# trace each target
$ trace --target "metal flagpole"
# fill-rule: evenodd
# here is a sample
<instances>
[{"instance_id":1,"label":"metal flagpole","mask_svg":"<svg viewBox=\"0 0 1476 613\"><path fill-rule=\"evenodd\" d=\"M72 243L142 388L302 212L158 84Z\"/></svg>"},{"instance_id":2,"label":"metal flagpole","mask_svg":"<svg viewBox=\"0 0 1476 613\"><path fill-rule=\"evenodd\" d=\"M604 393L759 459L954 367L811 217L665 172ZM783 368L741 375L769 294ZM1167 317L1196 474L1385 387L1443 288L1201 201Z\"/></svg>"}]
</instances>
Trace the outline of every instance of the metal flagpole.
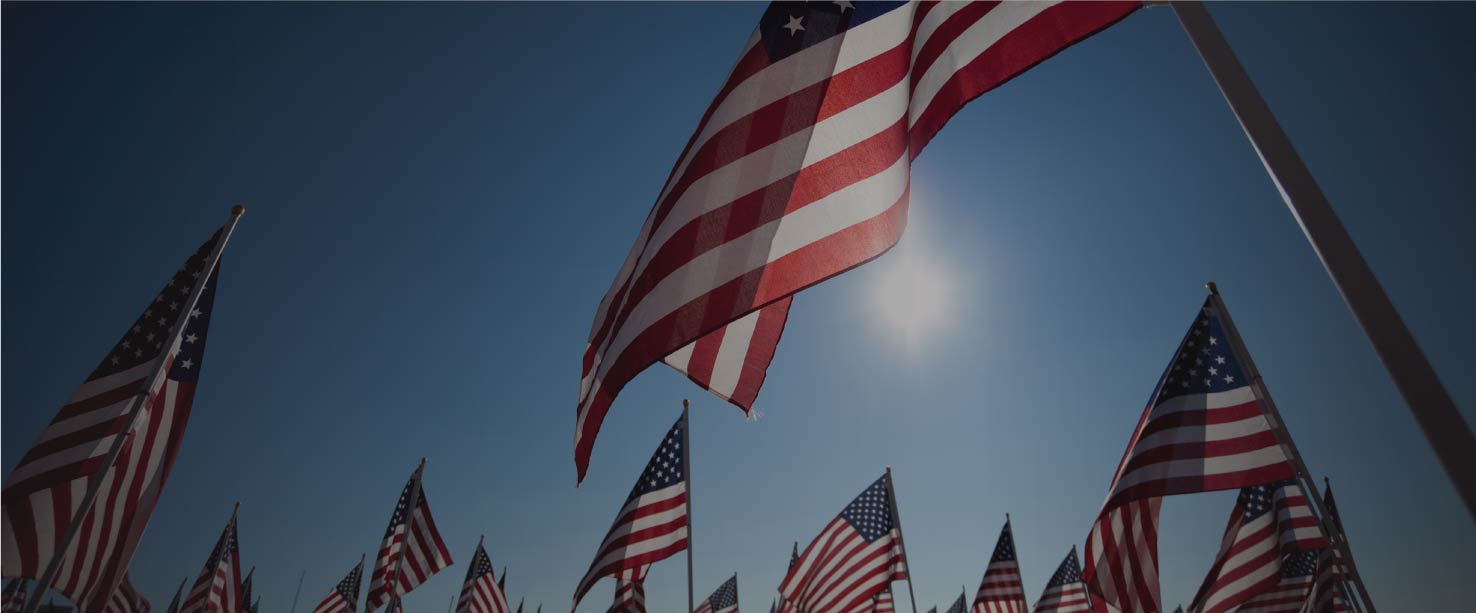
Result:
<instances>
[{"instance_id":1,"label":"metal flagpole","mask_svg":"<svg viewBox=\"0 0 1476 613\"><path fill-rule=\"evenodd\" d=\"M102 469L94 473L89 480L86 492L57 545L45 570L37 580L36 588L23 613L35 613L41 605L42 595L49 591L61 562L87 514L91 509L105 480L114 467L114 463L140 414L144 403L165 373L165 367L169 361L168 353L176 344L210 276L215 270L222 252L245 209L240 204L231 208L230 216L202 269L203 280L193 287L186 303L184 314L171 328L166 345L169 349L161 356L148 380L150 384L131 400L124 423L111 443L107 454L101 463Z\"/></svg>"},{"instance_id":2,"label":"metal flagpole","mask_svg":"<svg viewBox=\"0 0 1476 613\"><path fill-rule=\"evenodd\" d=\"M295 613L295 608L299 598L306 572L304 569L300 576L299 582L290 608L289 613ZM362 563L362 557L361 559L361 565Z\"/></svg>"},{"instance_id":3,"label":"metal flagpole","mask_svg":"<svg viewBox=\"0 0 1476 613\"><path fill-rule=\"evenodd\" d=\"M1312 501L1332 545L1340 552L1348 567L1368 612L1376 613L1376 609L1357 571L1356 565L1337 526L1330 521L1321 494L1312 481L1308 470L1262 377L1244 343L1214 283L1210 282L1205 284L1210 293L1211 301L1219 317L1232 349L1240 360L1257 401L1264 406L1272 431L1293 463L1300 486L1307 490L1305 494Z\"/></svg>"},{"instance_id":4,"label":"metal flagpole","mask_svg":"<svg viewBox=\"0 0 1476 613\"><path fill-rule=\"evenodd\" d=\"M683 448L683 462L685 469L685 493L687 505L686 522L687 526L687 566L688 612L694 611L693 572L693 542L692 519L692 466L690 458L691 443L689 413L689 399L683 399L682 427L685 444Z\"/></svg>"},{"instance_id":5,"label":"metal flagpole","mask_svg":"<svg viewBox=\"0 0 1476 613\"><path fill-rule=\"evenodd\" d=\"M1202 3L1176 0L1169 3L1260 157L1269 174L1349 308L1364 331L1470 513L1476 519L1476 439L1415 340L1310 173Z\"/></svg>"},{"instance_id":6,"label":"metal flagpole","mask_svg":"<svg viewBox=\"0 0 1476 613\"><path fill-rule=\"evenodd\" d=\"M907 559L907 552L903 535L895 490L891 474L891 467L887 464L885 471L889 496L891 503L892 521L898 532L898 541L905 563ZM917 613L917 607L915 601L915 594L911 574L911 567L909 563L907 575L907 581L909 589L909 596L913 613Z\"/></svg>"},{"instance_id":7,"label":"metal flagpole","mask_svg":"<svg viewBox=\"0 0 1476 613\"><path fill-rule=\"evenodd\" d=\"M1346 549L1351 553L1351 545L1348 538L1340 517L1330 503L1326 503L1326 498L1324 499L1328 513L1328 520L1335 525L1338 533L1343 542ZM1329 496L1330 494L1330 482L1327 476L1324 475L1323 480ZM1350 558L1348 562L1351 568L1356 571L1356 563ZM1350 602L1359 605L1358 600L1349 598Z\"/></svg>"}]
</instances>

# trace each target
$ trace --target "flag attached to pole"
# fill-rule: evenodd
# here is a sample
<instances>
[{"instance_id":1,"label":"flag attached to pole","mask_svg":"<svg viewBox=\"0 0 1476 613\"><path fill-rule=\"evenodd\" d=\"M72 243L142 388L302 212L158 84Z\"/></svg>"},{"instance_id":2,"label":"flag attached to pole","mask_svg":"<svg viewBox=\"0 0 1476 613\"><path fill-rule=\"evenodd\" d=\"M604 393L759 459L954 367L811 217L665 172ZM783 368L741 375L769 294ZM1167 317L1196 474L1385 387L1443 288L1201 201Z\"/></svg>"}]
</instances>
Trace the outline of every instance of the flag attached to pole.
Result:
<instances>
[{"instance_id":1,"label":"flag attached to pole","mask_svg":"<svg viewBox=\"0 0 1476 613\"><path fill-rule=\"evenodd\" d=\"M967 605L967 601L966 592L961 591L960 595L949 608L946 613L967 613L968 606Z\"/></svg>"},{"instance_id":2,"label":"flag attached to pole","mask_svg":"<svg viewBox=\"0 0 1476 613\"><path fill-rule=\"evenodd\" d=\"M907 579L907 568L899 527L895 523L893 492L889 475L884 474L841 511L809 545L782 582L779 590L788 606L805 613L843 613L865 608L874 596L893 581Z\"/></svg>"},{"instance_id":3,"label":"flag attached to pole","mask_svg":"<svg viewBox=\"0 0 1476 613\"><path fill-rule=\"evenodd\" d=\"M359 562L334 588L325 599L314 608L312 613L353 613L357 610L364 562L362 556Z\"/></svg>"},{"instance_id":4,"label":"flag attached to pole","mask_svg":"<svg viewBox=\"0 0 1476 613\"><path fill-rule=\"evenodd\" d=\"M1343 613L1351 610L1339 586L1345 577L1340 556L1335 548L1330 547L1321 550L1318 557L1314 581L1302 609L1302 613Z\"/></svg>"},{"instance_id":5,"label":"flag attached to pole","mask_svg":"<svg viewBox=\"0 0 1476 613\"><path fill-rule=\"evenodd\" d=\"M665 359L700 384L738 405L763 379L755 371L773 355L790 295L877 257L897 242L906 223L911 162L961 106L1067 47L1135 11L1140 1L1067 3L1015 2L879 2L771 3L678 160L610 288L598 306L584 352L574 440L577 472L582 481L597 432L618 392L646 367Z\"/></svg>"},{"instance_id":6,"label":"flag attached to pole","mask_svg":"<svg viewBox=\"0 0 1476 613\"><path fill-rule=\"evenodd\" d=\"M480 540L470 564L455 609L456 613L511 613L511 609L502 590L494 580L495 570Z\"/></svg>"},{"instance_id":7,"label":"flag attached to pole","mask_svg":"<svg viewBox=\"0 0 1476 613\"><path fill-rule=\"evenodd\" d=\"M895 607L894 596L890 586L888 586L873 596L873 604L871 609L872 613L895 613Z\"/></svg>"},{"instance_id":8,"label":"flag attached to pole","mask_svg":"<svg viewBox=\"0 0 1476 613\"><path fill-rule=\"evenodd\" d=\"M170 602L166 609L166 613L179 613L184 586L188 583L188 576L181 583L177 589L176 593Z\"/></svg>"},{"instance_id":9,"label":"flag attached to pole","mask_svg":"<svg viewBox=\"0 0 1476 613\"><path fill-rule=\"evenodd\" d=\"M1295 552L1319 549L1328 546L1303 490L1292 479L1271 484L1242 489L1233 510L1216 558L1190 606L1190 613L1225 613L1278 584L1281 578L1280 568L1284 556Z\"/></svg>"},{"instance_id":10,"label":"flag attached to pole","mask_svg":"<svg viewBox=\"0 0 1476 613\"><path fill-rule=\"evenodd\" d=\"M638 568L623 570L615 575L616 583L613 603L607 613L646 613L644 581L651 565L644 565Z\"/></svg>"},{"instance_id":11,"label":"flag attached to pole","mask_svg":"<svg viewBox=\"0 0 1476 613\"><path fill-rule=\"evenodd\" d=\"M1240 605L1236 613L1299 613L1310 591L1314 578L1318 558L1322 550L1309 550L1286 555L1282 561L1277 583Z\"/></svg>"},{"instance_id":12,"label":"flag attached to pole","mask_svg":"<svg viewBox=\"0 0 1476 613\"><path fill-rule=\"evenodd\" d=\"M1086 587L1082 580L1080 567L1074 546L1052 576L1036 605L1033 613L1082 613L1091 610L1087 596Z\"/></svg>"},{"instance_id":13,"label":"flag attached to pole","mask_svg":"<svg viewBox=\"0 0 1476 613\"><path fill-rule=\"evenodd\" d=\"M0 600L0 612L7 613L19 613L23 610L28 597L28 587L27 580L23 578L12 578L6 585L3 592L3 600Z\"/></svg>"},{"instance_id":14,"label":"flag attached to pole","mask_svg":"<svg viewBox=\"0 0 1476 613\"><path fill-rule=\"evenodd\" d=\"M973 613L1027 613L1028 608L1020 574L1012 532L1011 525L1008 518L999 537L973 603L972 608Z\"/></svg>"},{"instance_id":15,"label":"flag attached to pole","mask_svg":"<svg viewBox=\"0 0 1476 613\"><path fill-rule=\"evenodd\" d=\"M398 500L376 559L365 607L366 612L373 611L406 594L452 563L452 558L437 528L424 493L422 480L424 465L423 461L412 475Z\"/></svg>"},{"instance_id":16,"label":"flag attached to pole","mask_svg":"<svg viewBox=\"0 0 1476 613\"><path fill-rule=\"evenodd\" d=\"M232 515L195 582L188 593L182 607L182 613L242 613L240 565L237 531L237 510Z\"/></svg>"},{"instance_id":17,"label":"flag attached to pole","mask_svg":"<svg viewBox=\"0 0 1476 613\"><path fill-rule=\"evenodd\" d=\"M148 600L141 595L132 584L129 577L126 573L124 578L108 601L103 613L149 613L151 606Z\"/></svg>"},{"instance_id":18,"label":"flag attached to pole","mask_svg":"<svg viewBox=\"0 0 1476 613\"><path fill-rule=\"evenodd\" d=\"M693 613L739 613L738 604L737 581L735 573L707 598L699 603Z\"/></svg>"}]
</instances>

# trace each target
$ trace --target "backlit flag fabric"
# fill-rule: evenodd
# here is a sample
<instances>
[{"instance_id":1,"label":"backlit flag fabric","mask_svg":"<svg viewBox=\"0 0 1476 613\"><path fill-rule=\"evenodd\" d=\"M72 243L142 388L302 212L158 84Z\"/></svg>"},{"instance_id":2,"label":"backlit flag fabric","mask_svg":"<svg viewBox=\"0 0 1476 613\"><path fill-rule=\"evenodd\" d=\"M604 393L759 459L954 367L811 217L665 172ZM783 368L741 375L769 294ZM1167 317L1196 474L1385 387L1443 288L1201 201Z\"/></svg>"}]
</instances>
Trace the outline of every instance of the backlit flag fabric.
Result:
<instances>
[{"instance_id":1,"label":"backlit flag fabric","mask_svg":"<svg viewBox=\"0 0 1476 613\"><path fill-rule=\"evenodd\" d=\"M1157 563L1157 516L1161 496L1248 487L1292 478L1295 473L1241 365L1244 360L1231 349L1212 295L1198 313L1164 372L1132 436L1101 511L1087 540L1085 579L1095 611L1114 608L1125 613L1154 613L1161 611Z\"/></svg>"},{"instance_id":2,"label":"backlit flag fabric","mask_svg":"<svg viewBox=\"0 0 1476 613\"><path fill-rule=\"evenodd\" d=\"M20 613L24 608L29 594L27 581L22 578L12 578L6 585L3 592L3 598L0 598L0 612L7 613Z\"/></svg>"},{"instance_id":3,"label":"backlit flag fabric","mask_svg":"<svg viewBox=\"0 0 1476 613\"><path fill-rule=\"evenodd\" d=\"M793 297L786 296L744 316L725 326L709 333L663 358L664 362L709 392L749 413L752 409L777 348Z\"/></svg>"},{"instance_id":4,"label":"backlit flag fabric","mask_svg":"<svg viewBox=\"0 0 1476 613\"><path fill-rule=\"evenodd\" d=\"M1242 489L1233 510L1216 558L1190 606L1190 613L1220 613L1229 611L1274 586L1281 580L1281 559L1288 554L1327 547L1327 543L1304 493L1293 479L1270 484Z\"/></svg>"},{"instance_id":5,"label":"backlit flag fabric","mask_svg":"<svg viewBox=\"0 0 1476 613\"><path fill-rule=\"evenodd\" d=\"M1306 601L1313 582L1320 550L1312 550L1298 552L1286 555L1283 560L1277 582L1271 587L1243 603L1236 610L1240 613L1298 613Z\"/></svg>"},{"instance_id":6,"label":"backlit flag fabric","mask_svg":"<svg viewBox=\"0 0 1476 613\"><path fill-rule=\"evenodd\" d=\"M325 599L314 608L312 613L352 613L356 611L360 591L363 567L363 559L338 583Z\"/></svg>"},{"instance_id":7,"label":"backlit flag fabric","mask_svg":"<svg viewBox=\"0 0 1476 613\"><path fill-rule=\"evenodd\" d=\"M638 568L622 570L615 575L616 585L613 603L607 613L647 613L645 602L644 581L650 566L645 565Z\"/></svg>"},{"instance_id":8,"label":"backlit flag fabric","mask_svg":"<svg viewBox=\"0 0 1476 613\"><path fill-rule=\"evenodd\" d=\"M856 497L810 544L782 582L779 590L788 605L803 613L863 613L873 606L872 597L894 581L907 579L906 558L895 521L893 492L889 476L885 474Z\"/></svg>"},{"instance_id":9,"label":"backlit flag fabric","mask_svg":"<svg viewBox=\"0 0 1476 613\"><path fill-rule=\"evenodd\" d=\"M1085 585L1082 581L1080 567L1074 546L1052 576L1036 605L1033 613L1082 613L1090 610Z\"/></svg>"},{"instance_id":10,"label":"backlit flag fabric","mask_svg":"<svg viewBox=\"0 0 1476 613\"><path fill-rule=\"evenodd\" d=\"M1335 548L1329 547L1320 551L1313 585L1302 608L1302 613L1341 613L1351 610L1348 605L1339 586L1344 577L1340 555Z\"/></svg>"},{"instance_id":11,"label":"backlit flag fabric","mask_svg":"<svg viewBox=\"0 0 1476 613\"><path fill-rule=\"evenodd\" d=\"M972 613L1027 613L1028 608L1018 564L1011 526L1008 519L1001 532L972 605Z\"/></svg>"},{"instance_id":12,"label":"backlit flag fabric","mask_svg":"<svg viewBox=\"0 0 1476 613\"><path fill-rule=\"evenodd\" d=\"M726 581L706 599L697 605L694 613L738 613L738 600L736 574Z\"/></svg>"},{"instance_id":13,"label":"backlit flag fabric","mask_svg":"<svg viewBox=\"0 0 1476 613\"><path fill-rule=\"evenodd\" d=\"M130 578L125 574L123 581L108 600L103 613L149 613L151 606L148 600L141 595L132 584Z\"/></svg>"},{"instance_id":14,"label":"backlit flag fabric","mask_svg":"<svg viewBox=\"0 0 1476 613\"><path fill-rule=\"evenodd\" d=\"M456 613L511 613L511 609L503 592L495 581L495 571L489 557L481 543L479 543L469 566L456 607Z\"/></svg>"},{"instance_id":15,"label":"backlit flag fabric","mask_svg":"<svg viewBox=\"0 0 1476 613\"><path fill-rule=\"evenodd\" d=\"M776 2L769 5L672 170L611 287L597 308L584 354L574 439L577 471L582 481L597 431L617 393L642 370L743 317L811 285L877 257L896 243L905 225L911 162L960 106L1139 8L1141 2L815 2ZM777 339L758 334L734 333L766 351ZM753 366L736 352L726 365ZM742 382L743 373L720 375Z\"/></svg>"},{"instance_id":16,"label":"backlit flag fabric","mask_svg":"<svg viewBox=\"0 0 1476 613\"><path fill-rule=\"evenodd\" d=\"M213 549L202 570L188 593L182 606L182 613L242 613L240 565L237 531L237 516L234 512Z\"/></svg>"},{"instance_id":17,"label":"backlit flag fabric","mask_svg":"<svg viewBox=\"0 0 1476 613\"><path fill-rule=\"evenodd\" d=\"M199 377L219 272L205 269L220 237L219 231L197 249L161 289L53 419L6 480L3 497L3 563L7 575L38 579L49 565L71 520L78 513L90 479L103 468L102 464L118 435L129 437L102 482L93 505L81 519L79 531L64 554L51 588L77 603L83 613L99 613L122 580L163 489L183 437ZM142 394L146 399L130 429L124 432L129 406ZM201 283L206 283L195 304L189 304L193 289ZM178 337L169 335L182 318L186 320ZM116 299L98 296L99 302Z\"/></svg>"},{"instance_id":18,"label":"backlit flag fabric","mask_svg":"<svg viewBox=\"0 0 1476 613\"><path fill-rule=\"evenodd\" d=\"M413 474L398 500L376 559L365 607L366 611L373 611L406 594L452 563L452 558L437 528L426 499L422 481L423 463Z\"/></svg>"},{"instance_id":19,"label":"backlit flag fabric","mask_svg":"<svg viewBox=\"0 0 1476 613\"><path fill-rule=\"evenodd\" d=\"M873 597L873 603L872 613L895 613L895 606L894 595L889 585Z\"/></svg>"},{"instance_id":20,"label":"backlit flag fabric","mask_svg":"<svg viewBox=\"0 0 1476 613\"><path fill-rule=\"evenodd\" d=\"M684 453L687 439L687 412L683 411L682 417L671 427L636 483L599 548L587 572L577 586L573 601L574 609L593 585L601 578L652 564L686 549L688 541L687 526L687 485Z\"/></svg>"}]
</instances>

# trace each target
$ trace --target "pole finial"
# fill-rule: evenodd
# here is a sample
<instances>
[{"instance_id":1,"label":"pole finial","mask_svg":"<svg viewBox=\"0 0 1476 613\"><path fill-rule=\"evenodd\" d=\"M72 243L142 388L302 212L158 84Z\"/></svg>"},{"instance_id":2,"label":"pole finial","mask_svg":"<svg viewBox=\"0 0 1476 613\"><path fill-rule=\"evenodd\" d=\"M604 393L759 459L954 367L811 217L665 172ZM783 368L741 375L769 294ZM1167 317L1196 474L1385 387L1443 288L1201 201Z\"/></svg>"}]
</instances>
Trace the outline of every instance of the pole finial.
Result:
<instances>
[{"instance_id":1,"label":"pole finial","mask_svg":"<svg viewBox=\"0 0 1476 613\"><path fill-rule=\"evenodd\" d=\"M426 463L427 460L425 456L422 456L421 460L420 461L420 467L423 467Z\"/></svg>"},{"instance_id":2,"label":"pole finial","mask_svg":"<svg viewBox=\"0 0 1476 613\"><path fill-rule=\"evenodd\" d=\"M231 206L231 215L236 217L243 215L245 211L245 206L238 204Z\"/></svg>"},{"instance_id":3,"label":"pole finial","mask_svg":"<svg viewBox=\"0 0 1476 613\"><path fill-rule=\"evenodd\" d=\"M1007 523L1011 522L1010 521L1010 516L1009 512L1005 512Z\"/></svg>"},{"instance_id":4,"label":"pole finial","mask_svg":"<svg viewBox=\"0 0 1476 613\"><path fill-rule=\"evenodd\" d=\"M684 409L685 409L689 408L690 402L689 400L684 398L682 402Z\"/></svg>"},{"instance_id":5,"label":"pole finial","mask_svg":"<svg viewBox=\"0 0 1476 613\"><path fill-rule=\"evenodd\" d=\"M239 500L235 502L234 507L235 510L238 510L240 506L240 502Z\"/></svg>"},{"instance_id":6,"label":"pole finial","mask_svg":"<svg viewBox=\"0 0 1476 613\"><path fill-rule=\"evenodd\" d=\"M1212 281L1205 282L1205 287L1210 293L1214 295L1218 295L1218 291L1216 283Z\"/></svg>"}]
</instances>

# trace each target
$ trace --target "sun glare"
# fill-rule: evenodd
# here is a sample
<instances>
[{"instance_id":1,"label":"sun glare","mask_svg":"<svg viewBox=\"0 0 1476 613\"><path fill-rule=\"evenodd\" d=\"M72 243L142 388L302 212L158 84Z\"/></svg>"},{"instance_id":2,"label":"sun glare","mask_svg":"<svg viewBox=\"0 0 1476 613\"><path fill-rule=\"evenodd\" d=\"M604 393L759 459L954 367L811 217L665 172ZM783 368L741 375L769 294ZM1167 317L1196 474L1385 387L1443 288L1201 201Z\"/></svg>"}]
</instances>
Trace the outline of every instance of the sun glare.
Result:
<instances>
[{"instance_id":1,"label":"sun glare","mask_svg":"<svg viewBox=\"0 0 1476 613\"><path fill-rule=\"evenodd\" d=\"M952 288L947 271L936 262L909 250L894 255L895 261L878 263L887 265L880 272L880 277L875 285L875 302L881 319L901 336L908 349L916 349L929 334L936 333L944 327L950 311Z\"/></svg>"}]
</instances>

